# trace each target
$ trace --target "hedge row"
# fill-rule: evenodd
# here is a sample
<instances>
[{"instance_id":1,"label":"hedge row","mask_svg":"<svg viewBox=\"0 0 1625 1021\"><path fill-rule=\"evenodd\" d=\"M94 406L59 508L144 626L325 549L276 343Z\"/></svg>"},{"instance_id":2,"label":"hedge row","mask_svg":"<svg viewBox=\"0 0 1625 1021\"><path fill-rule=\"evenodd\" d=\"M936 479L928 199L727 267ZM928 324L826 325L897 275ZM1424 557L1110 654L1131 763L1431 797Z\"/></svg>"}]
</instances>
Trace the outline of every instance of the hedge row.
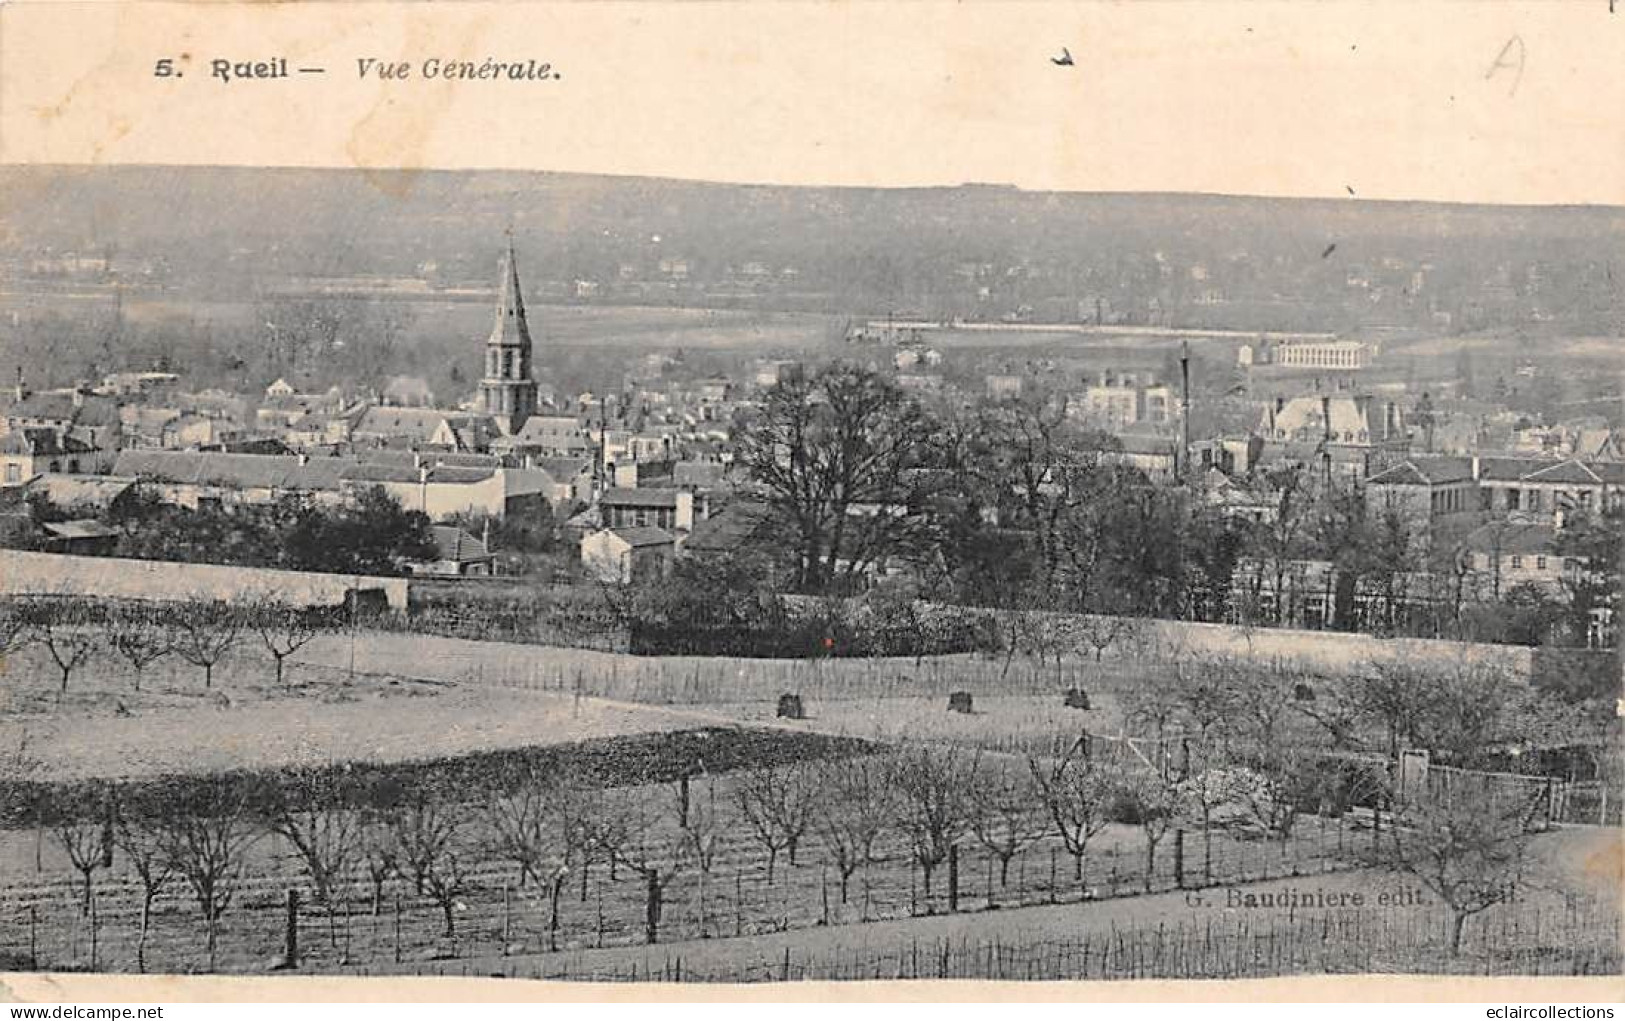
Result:
<instances>
[{"instance_id":1,"label":"hedge row","mask_svg":"<svg viewBox=\"0 0 1625 1021\"><path fill-rule=\"evenodd\" d=\"M790 731L727 727L713 727L660 734L643 734L565 744L495 750L430 760L387 763L356 762L118 780L0 780L0 827L17 828L103 819L114 804L125 818L149 819L188 815L206 816L232 810L267 811L280 805L296 810L381 810L406 803L455 800L511 791L528 781L560 775L593 787L633 786L753 767L775 767L809 759L866 753L873 746L861 740Z\"/></svg>"}]
</instances>

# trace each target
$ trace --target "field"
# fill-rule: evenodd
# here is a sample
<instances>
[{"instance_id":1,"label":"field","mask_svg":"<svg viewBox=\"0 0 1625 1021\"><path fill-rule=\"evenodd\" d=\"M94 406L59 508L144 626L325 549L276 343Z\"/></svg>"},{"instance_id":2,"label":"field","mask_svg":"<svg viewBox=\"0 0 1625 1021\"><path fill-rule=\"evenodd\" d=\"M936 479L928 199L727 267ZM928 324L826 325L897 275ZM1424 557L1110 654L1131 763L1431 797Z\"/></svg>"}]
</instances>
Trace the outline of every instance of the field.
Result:
<instances>
[{"instance_id":1,"label":"field","mask_svg":"<svg viewBox=\"0 0 1625 1021\"><path fill-rule=\"evenodd\" d=\"M699 771L690 782L688 827L677 782L634 783L603 794L634 826L636 846L573 864L553 893L499 850L498 791L464 789L444 805L467 855L447 896L417 887L403 871L376 878L351 859L324 904L314 898L307 866L282 835L253 832L236 897L219 918L214 968L232 973L283 966L292 892L300 971L748 981L777 978L1234 976L1336 970L1617 971L1620 966L1608 862L1575 879L1573 848L1615 839L1615 830L1565 830L1535 838L1555 866L1532 877L1517 909L1497 908L1474 920L1464 955L1445 954L1437 910L1240 912L1218 907L1231 887L1384 891L1402 879L1369 863L1378 839L1368 816L1305 814L1285 840L1179 822L1149 847L1147 830L1119 820L1090 839L1081 875L1036 805L1018 825L1032 832L1004 866L988 844L966 831L929 889L905 832L889 829L844 886L830 837L810 824L795 855L769 851L743 809L751 772ZM1026 755L1059 755L1085 730L1108 741L1124 727L1119 697L1133 686L1160 683L1172 666L1153 657L1067 661L1059 670L978 657L800 662L662 658L366 631L320 636L293 657L279 686L269 658L246 644L218 667L209 690L196 669L169 659L146 670L138 693L131 670L103 656L75 672L65 693L37 647L7 661L0 749L26 734L41 779L126 778L360 761L403 762L536 746L587 748L604 741L750 732L781 743L826 734L958 752L981 770L1026 769ZM62 832L50 826L0 832L0 960L52 969L198 971L208 962L197 900L177 875L156 895L142 936L142 887L126 853L93 870L88 901ZM777 720L777 697L791 691L804 697L806 720ZM366 810L329 813L370 835L386 824ZM1066 708L1060 694L1071 686L1089 691L1090 710ZM948 693L972 692L973 713L947 712ZM703 821L713 840L699 856L687 842ZM1121 756L1145 754L1117 740Z\"/></svg>"},{"instance_id":2,"label":"field","mask_svg":"<svg viewBox=\"0 0 1625 1021\"><path fill-rule=\"evenodd\" d=\"M10 704L0 719L0 749L25 741L43 779L121 778L319 764L347 760L383 762L453 756L495 749L580 742L637 734L658 734L715 724L717 717L654 706L625 705L571 694L495 689L387 674L350 674L345 666L302 664L288 669L287 685L276 686L270 657L244 649L216 668L214 686L205 690L199 670L170 659L148 668L140 692L134 690L132 671L115 662L96 662L73 677L61 703L43 651L28 648L8 661L5 691Z\"/></svg>"}]
</instances>

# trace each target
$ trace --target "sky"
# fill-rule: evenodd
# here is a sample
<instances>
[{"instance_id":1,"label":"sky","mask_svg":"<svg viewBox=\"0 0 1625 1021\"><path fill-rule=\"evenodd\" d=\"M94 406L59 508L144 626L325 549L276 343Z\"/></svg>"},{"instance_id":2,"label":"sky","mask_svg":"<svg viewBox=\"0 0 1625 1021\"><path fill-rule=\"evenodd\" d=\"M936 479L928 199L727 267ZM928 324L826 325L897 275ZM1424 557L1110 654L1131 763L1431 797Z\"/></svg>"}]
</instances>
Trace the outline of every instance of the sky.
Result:
<instances>
[{"instance_id":1,"label":"sky","mask_svg":"<svg viewBox=\"0 0 1625 1021\"><path fill-rule=\"evenodd\" d=\"M915 186L979 182L1068 191L1156 191L1544 204L1625 204L1625 13L1610 14L1607 0L1546 0L1540 3L1023 3L872 0L768 3L142 4L16 0L0 7L0 162L509 168L783 184ZM559 77L547 81L426 81L425 60L546 62ZM223 82L209 73L212 60L268 63L277 58L323 72ZM359 74L361 59L409 64L409 79L385 81ZM156 77L156 61L171 58L182 77Z\"/></svg>"}]
</instances>

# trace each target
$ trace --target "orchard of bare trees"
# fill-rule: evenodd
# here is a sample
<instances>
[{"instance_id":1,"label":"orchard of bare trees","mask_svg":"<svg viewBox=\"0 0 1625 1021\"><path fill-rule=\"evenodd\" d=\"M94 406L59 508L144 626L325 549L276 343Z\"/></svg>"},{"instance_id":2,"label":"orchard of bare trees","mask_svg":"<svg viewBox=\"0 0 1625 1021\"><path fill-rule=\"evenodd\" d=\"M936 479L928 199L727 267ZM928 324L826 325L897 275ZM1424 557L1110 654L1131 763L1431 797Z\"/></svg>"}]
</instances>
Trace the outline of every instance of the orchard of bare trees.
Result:
<instances>
[{"instance_id":1,"label":"orchard of bare trees","mask_svg":"<svg viewBox=\"0 0 1625 1021\"><path fill-rule=\"evenodd\" d=\"M330 609L293 605L269 596L228 603L205 597L159 602L114 602L61 594L0 598L0 656L33 647L43 655L55 674L57 700L68 693L81 672L95 668L127 674L131 692L140 692L151 667L168 659L195 668L201 689L213 688L216 668L234 652L250 647L263 649L274 662L274 679L280 687L286 680L286 660L322 632L336 627L336 617Z\"/></svg>"},{"instance_id":2,"label":"orchard of bare trees","mask_svg":"<svg viewBox=\"0 0 1625 1021\"><path fill-rule=\"evenodd\" d=\"M237 969L245 932L288 929L285 968L309 959L343 963L389 952L391 924L397 964L403 940L436 956L464 955L494 940L502 953L546 953L609 941L652 943L910 915L1082 900L1257 879L1256 864L1274 862L1280 876L1362 866L1396 870L1424 885L1452 915L1450 952L1459 953L1469 922L1509 901L1534 874L1529 843L1544 825L1538 796L1491 785L1401 790L1390 777L1379 781L1387 811L1375 834L1337 822L1336 843L1327 843L1324 816L1294 841L1290 859L1248 833L1281 822L1271 792L1201 758L1144 756L1106 741L1080 740L1058 756L1018 757L961 747L923 744L634 787L605 788L571 770L533 771L485 794L402 788L386 803L354 805L318 777L293 774L263 788L221 789L158 813L150 801L121 802L115 786L87 817L58 820L45 835L72 879L77 927L135 918L120 940L133 949L132 968L149 967L153 918L188 911L196 952ZM1205 862L1186 861L1185 838L1198 832L1211 843ZM370 950L355 947L358 928L372 935Z\"/></svg>"}]
</instances>

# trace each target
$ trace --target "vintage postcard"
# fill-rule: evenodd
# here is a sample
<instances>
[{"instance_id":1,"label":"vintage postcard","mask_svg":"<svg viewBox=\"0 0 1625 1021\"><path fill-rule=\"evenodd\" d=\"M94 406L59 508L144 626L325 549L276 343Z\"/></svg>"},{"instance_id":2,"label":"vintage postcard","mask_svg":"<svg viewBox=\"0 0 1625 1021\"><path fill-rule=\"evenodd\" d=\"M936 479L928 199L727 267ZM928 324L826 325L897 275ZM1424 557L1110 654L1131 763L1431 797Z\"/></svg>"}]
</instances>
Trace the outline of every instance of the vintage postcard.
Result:
<instances>
[{"instance_id":1,"label":"vintage postcard","mask_svg":"<svg viewBox=\"0 0 1625 1021\"><path fill-rule=\"evenodd\" d=\"M191 3L14 1L0 5L0 963L6 995L27 999L978 998L1619 1000L1621 992L1621 584L1625 481L1625 18L1610 0L1545 3Z\"/></svg>"}]
</instances>

